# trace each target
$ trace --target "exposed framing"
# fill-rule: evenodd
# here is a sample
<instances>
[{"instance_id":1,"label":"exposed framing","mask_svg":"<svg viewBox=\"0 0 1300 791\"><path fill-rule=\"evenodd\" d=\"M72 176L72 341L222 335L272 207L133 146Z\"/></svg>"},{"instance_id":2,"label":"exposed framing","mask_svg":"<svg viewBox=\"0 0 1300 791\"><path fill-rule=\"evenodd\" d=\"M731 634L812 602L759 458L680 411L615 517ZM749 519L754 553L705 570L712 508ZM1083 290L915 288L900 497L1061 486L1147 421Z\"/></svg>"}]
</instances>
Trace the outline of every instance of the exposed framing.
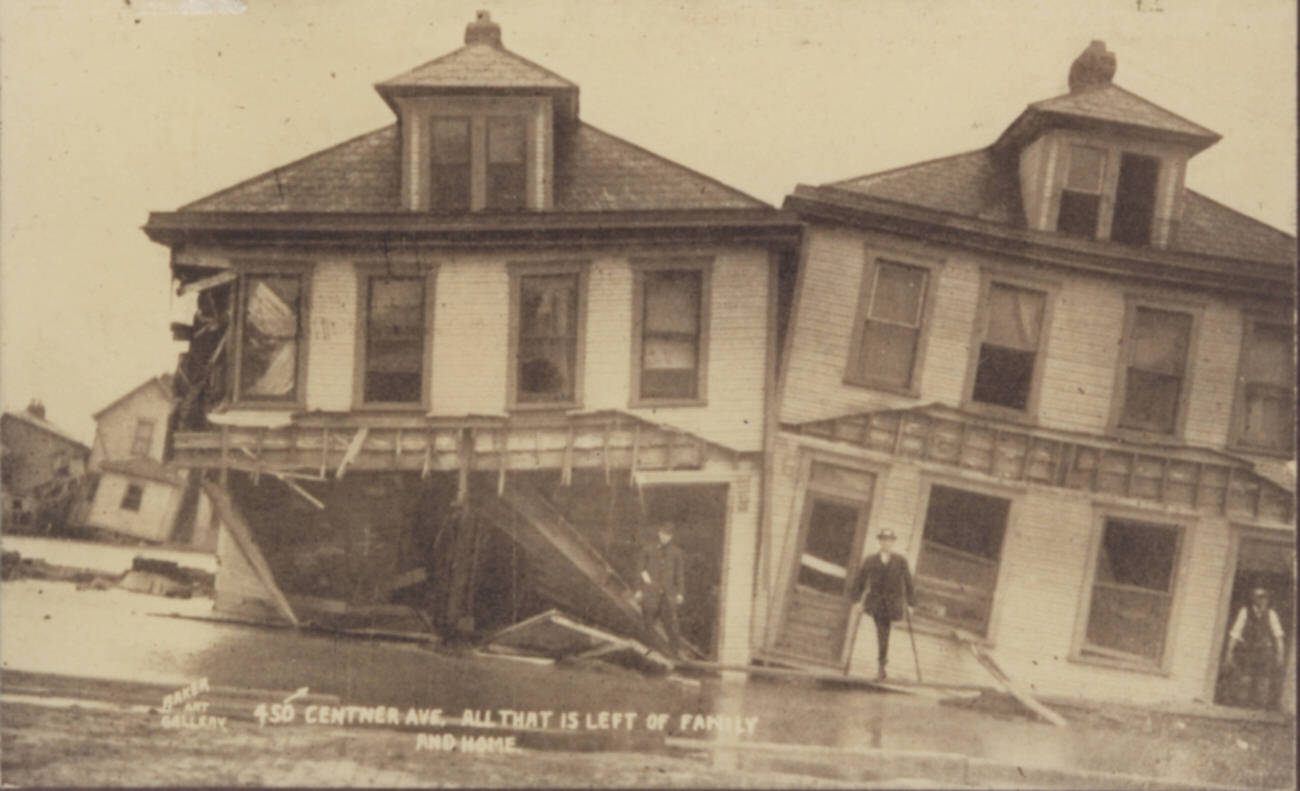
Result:
<instances>
[{"instance_id":1,"label":"exposed framing","mask_svg":"<svg viewBox=\"0 0 1300 791\"><path fill-rule=\"evenodd\" d=\"M590 263L586 261L552 261L548 262L511 262L507 264L509 279L509 326L507 363L507 409L513 411L571 409L581 409L584 398L584 380L588 287ZM520 322L520 295L522 278L534 275L576 275L578 284L575 356L572 399L567 401L520 402L518 398L518 366Z\"/></svg>"},{"instance_id":2,"label":"exposed framing","mask_svg":"<svg viewBox=\"0 0 1300 791\"><path fill-rule=\"evenodd\" d=\"M307 261L280 261L238 262L239 274L237 299L231 301L236 313L234 318L235 338L233 354L228 356L231 387L230 396L231 402L245 408L291 409L305 407L307 400L307 379L311 329L312 264ZM242 363L245 339L245 325L248 295L248 278L260 276L295 276L299 278L300 289L294 397L283 399L244 397L242 393Z\"/></svg>"},{"instance_id":3,"label":"exposed framing","mask_svg":"<svg viewBox=\"0 0 1300 791\"><path fill-rule=\"evenodd\" d=\"M843 380L845 384L917 397L921 394L926 349L931 328L938 277L942 268L943 260L937 257L922 255L909 249L878 245L868 242L865 247L863 271L858 300L850 330L849 355L845 365ZM881 260L925 270L926 282L923 290L916 346L913 353L912 365L908 383L902 385L866 376L859 376L857 370L863 352L863 329L874 293Z\"/></svg>"},{"instance_id":4,"label":"exposed framing","mask_svg":"<svg viewBox=\"0 0 1300 791\"><path fill-rule=\"evenodd\" d=\"M1243 375L1247 348L1251 343L1258 325L1272 325L1286 328L1292 339L1292 367L1288 381L1295 382L1295 324L1282 314L1275 312L1245 311L1243 315L1241 343L1234 380L1234 393L1228 441L1229 446L1243 452L1272 456L1288 459L1294 458L1295 447L1294 442L1297 416L1295 387L1292 387L1288 402L1291 409L1291 421L1282 436L1288 441L1285 446L1272 448L1246 444L1243 439L1246 404L1246 382Z\"/></svg>"},{"instance_id":5,"label":"exposed framing","mask_svg":"<svg viewBox=\"0 0 1300 791\"><path fill-rule=\"evenodd\" d=\"M356 302L356 336L354 344L353 389L352 409L357 410L397 410L428 411L432 408L431 399L437 269L436 264L416 263L397 263L359 262L354 264L357 283ZM364 397L365 387L369 289L370 278L383 276L424 278L424 329L423 333L421 399L417 402L367 402Z\"/></svg>"},{"instance_id":6,"label":"exposed framing","mask_svg":"<svg viewBox=\"0 0 1300 791\"><path fill-rule=\"evenodd\" d=\"M631 373L629 407L707 406L707 384L709 376L710 320L712 309L712 280L713 258L707 255L663 258L634 258L629 262L633 275L631 349L629 362ZM696 358L696 395L692 398L649 398L641 396L641 388L644 324L644 305L646 273L665 271L694 271L700 273L699 309Z\"/></svg>"},{"instance_id":7,"label":"exposed framing","mask_svg":"<svg viewBox=\"0 0 1300 791\"><path fill-rule=\"evenodd\" d=\"M1185 583L1189 576L1195 520L1179 519L1169 513L1095 504L1085 570L1076 611L1076 621L1068 659L1073 662L1107 667L1169 677L1173 660L1177 653L1177 625L1180 620ZM1170 608L1165 628L1163 652L1158 662L1151 662L1137 656L1131 658L1109 657L1085 654L1087 625L1091 616L1091 602L1106 523L1112 519L1176 530L1177 542L1171 575Z\"/></svg>"},{"instance_id":8,"label":"exposed framing","mask_svg":"<svg viewBox=\"0 0 1300 791\"><path fill-rule=\"evenodd\" d=\"M1113 436L1127 437L1150 442L1157 442L1183 439L1190 405L1190 394L1195 380L1196 361L1205 305L1201 302L1150 296L1144 294L1130 293L1125 296L1125 314L1116 368L1107 428L1108 433ZM1135 328L1139 307L1165 312L1182 313L1191 317L1184 370L1177 405L1173 431L1168 434L1120 425L1127 393L1129 360L1133 342L1132 334Z\"/></svg>"},{"instance_id":9,"label":"exposed framing","mask_svg":"<svg viewBox=\"0 0 1300 791\"><path fill-rule=\"evenodd\" d=\"M1038 412L1042 389L1043 373L1050 355L1050 341L1054 324L1055 307L1061 288L1061 281L1020 275L1002 267L986 267L982 268L979 294L972 331L967 370L963 385L963 409L1014 422L1034 423ZM1044 307L1038 343L1026 406L1023 410L972 400L982 345L987 332L990 292L995 283L1020 289L1041 292L1044 296Z\"/></svg>"}]
</instances>

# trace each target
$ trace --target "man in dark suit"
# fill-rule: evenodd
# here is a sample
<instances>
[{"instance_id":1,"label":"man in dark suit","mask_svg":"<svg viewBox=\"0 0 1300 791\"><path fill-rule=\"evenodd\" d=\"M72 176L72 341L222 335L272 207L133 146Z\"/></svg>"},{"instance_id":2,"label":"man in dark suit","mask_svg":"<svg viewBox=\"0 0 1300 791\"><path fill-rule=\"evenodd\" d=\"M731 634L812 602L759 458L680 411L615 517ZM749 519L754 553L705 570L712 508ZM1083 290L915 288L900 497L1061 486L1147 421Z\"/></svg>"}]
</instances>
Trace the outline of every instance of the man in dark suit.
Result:
<instances>
[{"instance_id":1,"label":"man in dark suit","mask_svg":"<svg viewBox=\"0 0 1300 791\"><path fill-rule=\"evenodd\" d=\"M915 602L914 592L910 572L905 558L893 552L893 547L896 537L892 530L886 528L877 535L881 551L864 559L855 583L855 598L861 595L863 612L871 615L876 625L878 651L878 680L885 680L889 639L892 622L904 617L904 606L909 614Z\"/></svg>"},{"instance_id":2,"label":"man in dark suit","mask_svg":"<svg viewBox=\"0 0 1300 791\"><path fill-rule=\"evenodd\" d=\"M634 597L641 607L647 630L653 633L656 622L662 623L668 636L674 656L679 656L679 634L677 609L684 601L684 563L682 551L673 541L674 525L670 522L663 522L656 525L658 543L643 547L638 558L638 587Z\"/></svg>"}]
</instances>

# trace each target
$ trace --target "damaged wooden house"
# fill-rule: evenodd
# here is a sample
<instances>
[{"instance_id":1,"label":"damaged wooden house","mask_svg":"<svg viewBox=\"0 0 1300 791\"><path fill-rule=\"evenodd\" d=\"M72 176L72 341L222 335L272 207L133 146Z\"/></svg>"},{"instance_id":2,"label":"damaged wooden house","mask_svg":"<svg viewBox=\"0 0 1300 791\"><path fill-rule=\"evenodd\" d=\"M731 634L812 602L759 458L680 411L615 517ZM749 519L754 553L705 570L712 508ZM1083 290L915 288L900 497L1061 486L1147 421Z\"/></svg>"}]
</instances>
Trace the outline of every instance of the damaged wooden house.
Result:
<instances>
[{"instance_id":1,"label":"damaged wooden house","mask_svg":"<svg viewBox=\"0 0 1300 791\"><path fill-rule=\"evenodd\" d=\"M769 461L768 518L756 585L755 653L770 661L875 674L875 638L869 617L855 634L849 592L863 555L876 551L875 533L891 527L915 572L915 649L927 683L987 683L988 677L954 629L996 657L1011 676L1043 694L1136 702L1218 700L1229 623L1255 587L1267 588L1286 627L1286 666L1278 681L1295 677L1294 363L1296 240L1186 187L1185 174L1219 135L1114 84L1115 57L1095 41L1071 67L1068 94L1030 104L988 148L820 186L799 186L785 204L807 224L779 384L779 427ZM895 638L890 676L915 678L907 640Z\"/></svg>"},{"instance_id":2,"label":"damaged wooden house","mask_svg":"<svg viewBox=\"0 0 1300 791\"><path fill-rule=\"evenodd\" d=\"M689 564L682 633L693 655L747 662L769 393L775 380L779 283L791 279L801 226L775 208L583 122L576 84L506 49L499 25L482 12L466 29L464 47L375 86L395 116L393 124L280 167L173 211L150 214L145 232L171 250L172 275L199 303L194 323L173 329L190 344L176 375L177 402L170 461L205 473L204 484L221 516L216 608L245 615L356 626L426 622L441 632L484 633L555 606L587 623L646 639L631 589L637 548L657 520L672 519Z\"/></svg>"}]
</instances>

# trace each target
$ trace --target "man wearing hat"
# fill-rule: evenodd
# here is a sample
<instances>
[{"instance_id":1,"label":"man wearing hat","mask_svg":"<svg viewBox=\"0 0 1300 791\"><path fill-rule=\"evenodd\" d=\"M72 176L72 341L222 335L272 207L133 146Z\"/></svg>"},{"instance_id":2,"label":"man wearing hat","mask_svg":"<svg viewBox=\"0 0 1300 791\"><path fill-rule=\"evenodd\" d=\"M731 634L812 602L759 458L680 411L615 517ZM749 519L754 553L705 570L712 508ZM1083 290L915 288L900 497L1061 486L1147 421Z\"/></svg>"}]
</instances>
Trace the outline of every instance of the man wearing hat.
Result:
<instances>
[{"instance_id":1,"label":"man wearing hat","mask_svg":"<svg viewBox=\"0 0 1300 791\"><path fill-rule=\"evenodd\" d=\"M673 522L665 521L655 525L658 542L643 547L638 557L638 586L634 597L641 607L647 630L653 633L656 622L662 623L669 639L674 657L679 655L679 635L677 609L684 601L684 564L682 550L673 542L674 528Z\"/></svg>"},{"instance_id":2,"label":"man wearing hat","mask_svg":"<svg viewBox=\"0 0 1300 791\"><path fill-rule=\"evenodd\" d=\"M1269 605L1269 593L1264 587L1252 590L1250 604L1241 608L1230 631L1227 658L1228 666L1241 674L1243 684L1246 688L1246 704L1254 707L1269 708L1275 703L1271 688L1274 677L1284 662L1285 641L1282 626L1276 613Z\"/></svg>"},{"instance_id":3,"label":"man wearing hat","mask_svg":"<svg viewBox=\"0 0 1300 791\"><path fill-rule=\"evenodd\" d=\"M861 595L863 611L871 615L876 624L878 655L878 680L885 680L889 639L892 622L904 617L904 607L908 608L909 613L915 602L914 591L910 573L906 559L892 551L896 537L891 529L885 528L877 534L881 551L865 558L855 581L855 598Z\"/></svg>"}]
</instances>

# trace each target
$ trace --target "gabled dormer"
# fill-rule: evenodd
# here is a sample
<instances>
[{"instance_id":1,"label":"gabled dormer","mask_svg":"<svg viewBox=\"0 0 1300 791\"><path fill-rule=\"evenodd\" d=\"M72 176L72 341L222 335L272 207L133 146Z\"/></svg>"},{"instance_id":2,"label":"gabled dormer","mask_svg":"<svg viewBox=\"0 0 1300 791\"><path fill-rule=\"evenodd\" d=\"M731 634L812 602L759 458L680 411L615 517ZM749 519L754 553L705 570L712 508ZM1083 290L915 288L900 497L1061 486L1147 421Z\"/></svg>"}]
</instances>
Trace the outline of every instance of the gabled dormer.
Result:
<instances>
[{"instance_id":1,"label":"gabled dormer","mask_svg":"<svg viewBox=\"0 0 1300 791\"><path fill-rule=\"evenodd\" d=\"M577 85L503 48L500 27L482 10L465 31L465 46L397 77L377 84L377 90L398 116L401 136L401 172L402 207L414 211L460 212L545 210L553 207L555 140L575 124L578 112Z\"/></svg>"},{"instance_id":2,"label":"gabled dormer","mask_svg":"<svg viewBox=\"0 0 1300 791\"><path fill-rule=\"evenodd\" d=\"M1017 161L1025 222L1029 228L1140 246L1167 247L1175 234L1182 210L1184 175L1188 159L1220 139L1219 135L1112 84L1117 58L1099 41L1094 41L1071 65L1068 94L1030 104L993 146Z\"/></svg>"}]
</instances>

